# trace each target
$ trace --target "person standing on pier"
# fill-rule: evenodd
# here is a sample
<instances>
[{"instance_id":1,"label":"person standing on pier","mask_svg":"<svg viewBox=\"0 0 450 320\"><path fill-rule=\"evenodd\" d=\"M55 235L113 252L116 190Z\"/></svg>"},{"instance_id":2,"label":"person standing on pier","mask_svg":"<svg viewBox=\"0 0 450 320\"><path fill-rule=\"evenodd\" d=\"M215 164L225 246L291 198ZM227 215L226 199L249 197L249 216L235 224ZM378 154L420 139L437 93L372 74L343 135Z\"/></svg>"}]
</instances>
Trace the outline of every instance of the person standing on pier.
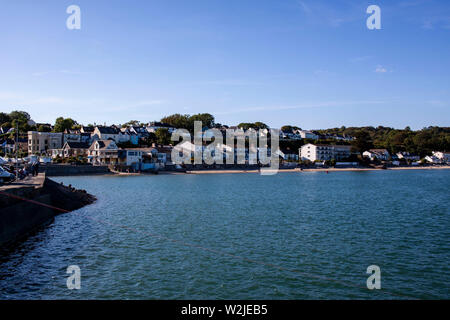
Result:
<instances>
[{"instance_id":1,"label":"person standing on pier","mask_svg":"<svg viewBox=\"0 0 450 320\"><path fill-rule=\"evenodd\" d=\"M33 162L32 167L31 165L32 176L36 176L38 175L39 167L39 162Z\"/></svg>"}]
</instances>

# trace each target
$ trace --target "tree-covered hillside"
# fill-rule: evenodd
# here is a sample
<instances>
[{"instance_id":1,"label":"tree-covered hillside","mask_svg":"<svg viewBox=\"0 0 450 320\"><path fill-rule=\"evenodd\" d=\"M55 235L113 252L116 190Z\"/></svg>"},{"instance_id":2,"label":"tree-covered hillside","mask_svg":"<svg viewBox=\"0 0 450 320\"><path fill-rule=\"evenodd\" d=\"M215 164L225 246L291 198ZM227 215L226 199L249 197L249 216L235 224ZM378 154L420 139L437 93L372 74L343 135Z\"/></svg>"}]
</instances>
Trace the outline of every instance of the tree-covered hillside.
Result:
<instances>
[{"instance_id":1,"label":"tree-covered hillside","mask_svg":"<svg viewBox=\"0 0 450 320\"><path fill-rule=\"evenodd\" d=\"M358 138L353 144L358 151L370 148L386 148L391 154L400 151L405 151L415 153L424 156L431 153L431 151L450 151L450 127L429 127L416 131L412 131L408 126L404 129L397 129L381 126L375 127L345 127L321 130L316 131L322 134L335 134L352 136Z\"/></svg>"}]
</instances>

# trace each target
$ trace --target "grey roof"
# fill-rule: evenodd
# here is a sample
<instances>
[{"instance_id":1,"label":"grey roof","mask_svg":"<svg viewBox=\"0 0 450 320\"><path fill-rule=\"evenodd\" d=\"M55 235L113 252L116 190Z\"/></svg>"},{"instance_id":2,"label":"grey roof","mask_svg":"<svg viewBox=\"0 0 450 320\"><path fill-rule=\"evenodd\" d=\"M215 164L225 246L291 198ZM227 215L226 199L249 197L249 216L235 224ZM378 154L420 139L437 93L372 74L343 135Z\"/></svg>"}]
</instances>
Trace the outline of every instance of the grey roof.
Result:
<instances>
[{"instance_id":1,"label":"grey roof","mask_svg":"<svg viewBox=\"0 0 450 320\"><path fill-rule=\"evenodd\" d=\"M87 132L92 133L90 132L94 132L95 128L93 127L87 127L83 126L83 131L87 133Z\"/></svg>"},{"instance_id":2,"label":"grey roof","mask_svg":"<svg viewBox=\"0 0 450 320\"><path fill-rule=\"evenodd\" d=\"M111 143L114 143L114 141L109 139L107 140L97 140L93 142L89 148L91 150L93 150L96 142L98 142L99 146L99 149L103 149L108 147Z\"/></svg>"},{"instance_id":3,"label":"grey roof","mask_svg":"<svg viewBox=\"0 0 450 320\"><path fill-rule=\"evenodd\" d=\"M64 147L67 145L69 148L74 149L87 149L91 146L87 143L81 142L75 142L67 141Z\"/></svg>"},{"instance_id":4,"label":"grey roof","mask_svg":"<svg viewBox=\"0 0 450 320\"><path fill-rule=\"evenodd\" d=\"M97 127L101 134L119 134L119 130L117 128L113 127L105 127L99 126Z\"/></svg>"}]
</instances>

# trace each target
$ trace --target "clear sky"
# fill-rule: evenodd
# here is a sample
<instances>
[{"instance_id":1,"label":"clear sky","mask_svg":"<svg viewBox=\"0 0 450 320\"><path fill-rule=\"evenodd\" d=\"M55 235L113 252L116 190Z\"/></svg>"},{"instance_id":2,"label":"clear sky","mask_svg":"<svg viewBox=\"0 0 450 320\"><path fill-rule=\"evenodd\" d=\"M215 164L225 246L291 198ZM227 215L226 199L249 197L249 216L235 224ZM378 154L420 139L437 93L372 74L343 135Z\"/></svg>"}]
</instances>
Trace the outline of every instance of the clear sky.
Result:
<instances>
[{"instance_id":1,"label":"clear sky","mask_svg":"<svg viewBox=\"0 0 450 320\"><path fill-rule=\"evenodd\" d=\"M179 0L94 0L16 0L0 2L0 111L7 112L17 109L28 111L36 122L54 122L57 116L71 117L82 123L123 123L129 120L152 121L172 113L193 113L208 112L216 116L216 122L231 125L246 122L262 121L274 127L289 124L311 129L346 126L381 125L402 128L409 125L415 130L429 125L450 126L450 0L361 1L357 0L272 0ZM368 30L366 26L367 8L371 3L381 7L381 30ZM66 8L73 3L81 8L81 30L68 30Z\"/></svg>"}]
</instances>

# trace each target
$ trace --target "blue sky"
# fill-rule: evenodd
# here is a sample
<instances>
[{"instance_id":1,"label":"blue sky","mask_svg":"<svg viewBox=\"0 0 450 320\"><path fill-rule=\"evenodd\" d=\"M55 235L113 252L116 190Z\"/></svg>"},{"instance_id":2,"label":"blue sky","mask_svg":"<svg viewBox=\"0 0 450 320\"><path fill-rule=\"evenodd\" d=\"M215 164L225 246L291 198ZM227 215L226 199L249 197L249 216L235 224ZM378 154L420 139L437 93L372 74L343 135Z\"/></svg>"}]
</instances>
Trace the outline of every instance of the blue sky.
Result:
<instances>
[{"instance_id":1,"label":"blue sky","mask_svg":"<svg viewBox=\"0 0 450 320\"><path fill-rule=\"evenodd\" d=\"M2 1L0 15L0 111L27 110L37 122L54 122L57 116L71 117L82 123L123 123L129 120L152 121L172 113L212 113L220 123L234 125L243 122L262 121L274 127L289 124L311 129L345 126L381 125L402 128L408 125L415 129L431 125L450 126L450 2L445 0L362 1L358 0L285 0L281 1L225 0L160 1L136 0L75 0L31 1ZM66 25L66 8L73 3L81 7L81 30L67 30ZM366 9L371 3L381 7L381 30L368 30L366 26Z\"/></svg>"}]
</instances>

